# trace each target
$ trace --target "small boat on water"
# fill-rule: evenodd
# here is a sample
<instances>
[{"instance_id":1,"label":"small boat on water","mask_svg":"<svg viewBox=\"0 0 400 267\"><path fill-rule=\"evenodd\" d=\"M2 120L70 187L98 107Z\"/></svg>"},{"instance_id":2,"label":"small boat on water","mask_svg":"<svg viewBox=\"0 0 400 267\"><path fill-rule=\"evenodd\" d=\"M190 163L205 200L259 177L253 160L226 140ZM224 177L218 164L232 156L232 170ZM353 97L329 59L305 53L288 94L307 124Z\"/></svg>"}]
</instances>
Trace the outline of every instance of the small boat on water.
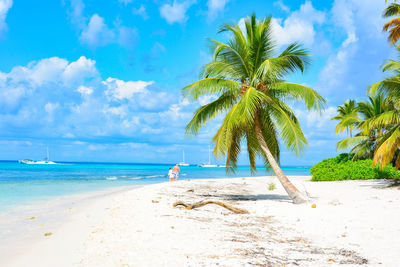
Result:
<instances>
[{"instance_id":1,"label":"small boat on water","mask_svg":"<svg viewBox=\"0 0 400 267\"><path fill-rule=\"evenodd\" d=\"M181 152L183 152L182 156L183 156L182 162L178 163L179 166L190 166L190 164L186 163L185 162L185 157L184 150Z\"/></svg>"},{"instance_id":2,"label":"small boat on water","mask_svg":"<svg viewBox=\"0 0 400 267\"><path fill-rule=\"evenodd\" d=\"M209 158L208 163L204 163L197 165L200 167L209 167L207 168L212 167L218 167L218 165L212 164L211 163L211 150L209 145Z\"/></svg>"},{"instance_id":3,"label":"small boat on water","mask_svg":"<svg viewBox=\"0 0 400 267\"><path fill-rule=\"evenodd\" d=\"M48 146L46 150L47 152L47 156L44 160L38 161L31 160L29 159L19 160L18 162L21 164L38 165L50 165L57 164L54 162L49 160L49 155Z\"/></svg>"}]
</instances>

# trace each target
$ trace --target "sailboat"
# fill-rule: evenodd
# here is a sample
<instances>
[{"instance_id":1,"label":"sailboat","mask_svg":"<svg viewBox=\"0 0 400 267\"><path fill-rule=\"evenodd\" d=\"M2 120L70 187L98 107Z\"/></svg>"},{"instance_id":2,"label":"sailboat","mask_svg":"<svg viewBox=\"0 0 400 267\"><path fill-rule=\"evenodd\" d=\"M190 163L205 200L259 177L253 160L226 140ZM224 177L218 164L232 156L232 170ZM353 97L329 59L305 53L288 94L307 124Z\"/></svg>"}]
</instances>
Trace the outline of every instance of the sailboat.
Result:
<instances>
[{"instance_id":1,"label":"sailboat","mask_svg":"<svg viewBox=\"0 0 400 267\"><path fill-rule=\"evenodd\" d=\"M35 165L43 164L41 165L46 164L57 164L54 162L49 160L49 154L48 147L46 148L47 156L44 160L40 161L36 161L28 159L20 160L19 159L19 163L24 164L37 164Z\"/></svg>"},{"instance_id":2,"label":"sailboat","mask_svg":"<svg viewBox=\"0 0 400 267\"><path fill-rule=\"evenodd\" d=\"M183 157L182 162L178 163L179 166L189 166L189 164L187 163L185 163L185 158L184 149L182 152L182 159Z\"/></svg>"},{"instance_id":3,"label":"sailboat","mask_svg":"<svg viewBox=\"0 0 400 267\"><path fill-rule=\"evenodd\" d=\"M211 164L211 149L209 145L209 157L208 164L202 163L204 164L200 164L197 166L202 167L218 167L217 165L213 164Z\"/></svg>"}]
</instances>

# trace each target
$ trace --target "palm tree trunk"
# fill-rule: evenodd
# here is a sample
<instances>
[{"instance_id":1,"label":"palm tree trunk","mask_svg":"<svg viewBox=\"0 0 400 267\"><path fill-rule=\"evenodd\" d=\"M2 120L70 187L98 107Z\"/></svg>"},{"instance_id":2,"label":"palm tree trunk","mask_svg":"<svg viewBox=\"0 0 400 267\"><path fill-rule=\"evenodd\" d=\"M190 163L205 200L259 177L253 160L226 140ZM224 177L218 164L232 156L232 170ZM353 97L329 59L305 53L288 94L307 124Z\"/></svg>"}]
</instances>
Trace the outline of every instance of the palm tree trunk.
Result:
<instances>
[{"instance_id":1,"label":"palm tree trunk","mask_svg":"<svg viewBox=\"0 0 400 267\"><path fill-rule=\"evenodd\" d=\"M258 141L270 164L277 177L293 202L294 204L298 204L303 203L307 201L306 199L300 192L290 181L280 168L274 157L268 147L264 139L260 125L258 120L258 116L256 116L255 123L255 130Z\"/></svg>"}]
</instances>

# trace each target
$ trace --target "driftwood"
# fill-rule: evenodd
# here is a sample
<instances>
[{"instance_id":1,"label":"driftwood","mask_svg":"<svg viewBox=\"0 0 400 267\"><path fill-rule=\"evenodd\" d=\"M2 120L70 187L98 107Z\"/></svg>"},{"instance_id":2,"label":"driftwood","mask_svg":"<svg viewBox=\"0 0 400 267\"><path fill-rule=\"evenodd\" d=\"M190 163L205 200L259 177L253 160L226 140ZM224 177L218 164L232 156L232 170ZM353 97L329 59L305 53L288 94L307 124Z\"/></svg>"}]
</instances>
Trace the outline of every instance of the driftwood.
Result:
<instances>
[{"instance_id":1,"label":"driftwood","mask_svg":"<svg viewBox=\"0 0 400 267\"><path fill-rule=\"evenodd\" d=\"M182 201L178 201L173 204L174 207L180 206L184 206L187 210L198 208L204 206L208 204L215 204L230 210L235 213L242 214L248 213L248 211L244 209L237 208L222 202L218 201L206 200L208 201L203 201L197 202L193 204L187 204Z\"/></svg>"}]
</instances>

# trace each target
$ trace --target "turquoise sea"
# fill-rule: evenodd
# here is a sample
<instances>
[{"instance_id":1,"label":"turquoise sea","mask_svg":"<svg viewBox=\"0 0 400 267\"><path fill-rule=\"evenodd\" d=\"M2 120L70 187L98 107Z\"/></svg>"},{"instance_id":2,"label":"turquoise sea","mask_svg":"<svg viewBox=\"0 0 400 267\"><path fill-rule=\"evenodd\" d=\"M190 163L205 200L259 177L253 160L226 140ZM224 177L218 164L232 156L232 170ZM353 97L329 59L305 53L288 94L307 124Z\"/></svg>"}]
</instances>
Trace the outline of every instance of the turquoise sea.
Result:
<instances>
[{"instance_id":1,"label":"turquoise sea","mask_svg":"<svg viewBox=\"0 0 400 267\"><path fill-rule=\"evenodd\" d=\"M0 211L13 206L18 205L31 204L38 201L48 200L55 197L104 189L119 186L141 185L159 183L168 181L167 174L169 169L173 165L165 164L106 163L59 163L55 165L30 165L20 164L16 161L0 161ZM195 179L239 177L251 176L250 170L248 166L239 166L235 174L226 175L225 168L203 168L196 166L189 166L187 167L181 167L180 180L185 179ZM309 171L309 167L283 167L284 172L288 175L310 175ZM260 169L254 176L272 175L274 173Z\"/></svg>"}]
</instances>

